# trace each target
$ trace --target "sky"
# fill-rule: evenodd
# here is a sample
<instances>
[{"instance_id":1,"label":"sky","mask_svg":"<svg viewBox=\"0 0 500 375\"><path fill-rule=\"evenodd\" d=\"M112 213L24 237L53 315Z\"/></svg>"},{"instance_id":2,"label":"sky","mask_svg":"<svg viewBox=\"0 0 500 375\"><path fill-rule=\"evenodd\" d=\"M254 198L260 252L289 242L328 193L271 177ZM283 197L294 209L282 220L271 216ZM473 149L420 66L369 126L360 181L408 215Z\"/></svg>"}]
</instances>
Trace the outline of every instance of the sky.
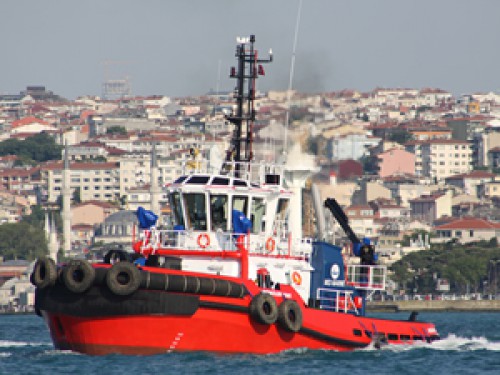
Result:
<instances>
[{"instance_id":1,"label":"sky","mask_svg":"<svg viewBox=\"0 0 500 375\"><path fill-rule=\"evenodd\" d=\"M266 76L258 79L259 90L283 90L288 87L299 0L28 0L2 0L0 4L0 94L17 94L29 85L42 85L53 92L69 99L84 95L101 95L103 80L129 78L133 95L162 95L175 96L201 95L217 88L226 91L233 90L235 82L228 78L230 67L235 64L236 37L254 34L259 55L265 58L270 47L273 51L274 62L265 66ZM442 88L456 95L478 92L500 91L500 0L303 0L297 37L293 88L303 92L315 93L350 89L370 91L377 87L396 88Z\"/></svg>"}]
</instances>

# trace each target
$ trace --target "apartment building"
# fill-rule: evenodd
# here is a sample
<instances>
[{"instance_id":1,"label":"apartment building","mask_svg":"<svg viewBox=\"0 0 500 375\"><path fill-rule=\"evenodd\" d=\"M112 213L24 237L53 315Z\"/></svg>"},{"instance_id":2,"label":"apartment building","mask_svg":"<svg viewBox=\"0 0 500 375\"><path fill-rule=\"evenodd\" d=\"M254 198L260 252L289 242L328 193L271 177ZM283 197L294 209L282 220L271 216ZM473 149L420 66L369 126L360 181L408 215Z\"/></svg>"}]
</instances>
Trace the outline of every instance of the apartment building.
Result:
<instances>
[{"instance_id":1,"label":"apartment building","mask_svg":"<svg viewBox=\"0 0 500 375\"><path fill-rule=\"evenodd\" d=\"M438 181L450 176L467 173L472 170L472 150L469 143L465 141L446 139L433 139L425 141L416 141L408 142L405 146L406 150L415 154L415 174L418 176L429 177Z\"/></svg>"},{"instance_id":2,"label":"apartment building","mask_svg":"<svg viewBox=\"0 0 500 375\"><path fill-rule=\"evenodd\" d=\"M118 163L102 162L104 163L93 163L84 162L80 163L70 163L70 185L72 192L79 191L81 201L97 200L106 201L111 201L117 199L120 193L120 180ZM44 185L46 186L48 202L55 203L62 193L63 173L63 161L58 161L45 164L41 168L41 177Z\"/></svg>"}]
</instances>

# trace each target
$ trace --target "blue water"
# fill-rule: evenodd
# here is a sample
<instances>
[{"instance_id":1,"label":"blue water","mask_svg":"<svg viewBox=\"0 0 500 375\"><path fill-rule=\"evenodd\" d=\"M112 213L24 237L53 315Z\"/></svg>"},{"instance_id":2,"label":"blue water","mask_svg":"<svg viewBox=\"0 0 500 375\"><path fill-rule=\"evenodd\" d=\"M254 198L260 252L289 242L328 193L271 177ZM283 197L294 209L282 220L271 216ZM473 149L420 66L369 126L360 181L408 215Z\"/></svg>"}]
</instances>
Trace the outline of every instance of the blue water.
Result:
<instances>
[{"instance_id":1,"label":"blue water","mask_svg":"<svg viewBox=\"0 0 500 375\"><path fill-rule=\"evenodd\" d=\"M111 374L248 374L405 374L500 374L500 313L421 313L419 319L434 322L443 339L434 343L415 346L388 346L381 350L365 349L347 353L318 350L295 350L273 355L221 355L206 353L175 353L145 357L115 355L95 357L64 351L54 350L47 330L42 319L34 315L0 315L0 374ZM406 318L409 314L375 314L387 318Z\"/></svg>"}]
</instances>

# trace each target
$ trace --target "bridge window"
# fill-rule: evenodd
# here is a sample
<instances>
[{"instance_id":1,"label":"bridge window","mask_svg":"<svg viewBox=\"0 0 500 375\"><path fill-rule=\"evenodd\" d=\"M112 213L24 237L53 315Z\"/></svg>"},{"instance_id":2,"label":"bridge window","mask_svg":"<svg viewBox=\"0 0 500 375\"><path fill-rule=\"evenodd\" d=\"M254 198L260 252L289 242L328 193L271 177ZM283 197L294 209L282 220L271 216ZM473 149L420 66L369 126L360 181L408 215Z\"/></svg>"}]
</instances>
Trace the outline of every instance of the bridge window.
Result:
<instances>
[{"instance_id":1,"label":"bridge window","mask_svg":"<svg viewBox=\"0 0 500 375\"><path fill-rule=\"evenodd\" d=\"M252 223L252 233L260 233L261 231L265 231L265 223L264 219L265 215L265 209L266 207L263 198L252 198L251 212L250 219Z\"/></svg>"},{"instance_id":2,"label":"bridge window","mask_svg":"<svg viewBox=\"0 0 500 375\"><path fill-rule=\"evenodd\" d=\"M227 228L228 208L228 199L227 195L210 195L211 222L212 230L216 230L221 229L226 232Z\"/></svg>"},{"instance_id":3,"label":"bridge window","mask_svg":"<svg viewBox=\"0 0 500 375\"><path fill-rule=\"evenodd\" d=\"M233 199L232 205L232 209L234 209L243 212L246 216L247 212L247 207L248 197L246 196L234 196Z\"/></svg>"},{"instance_id":4,"label":"bridge window","mask_svg":"<svg viewBox=\"0 0 500 375\"><path fill-rule=\"evenodd\" d=\"M199 176L195 175L190 178L187 183L190 184L204 184L208 183L209 179L209 176Z\"/></svg>"},{"instance_id":5,"label":"bridge window","mask_svg":"<svg viewBox=\"0 0 500 375\"><path fill-rule=\"evenodd\" d=\"M289 201L290 200L281 198L280 200L279 198L277 209L277 213L276 218L279 220L286 220L288 216Z\"/></svg>"},{"instance_id":6,"label":"bridge window","mask_svg":"<svg viewBox=\"0 0 500 375\"><path fill-rule=\"evenodd\" d=\"M205 194L199 193L187 193L183 195L186 212L186 216L188 227L195 230L207 230L206 203Z\"/></svg>"},{"instance_id":7,"label":"bridge window","mask_svg":"<svg viewBox=\"0 0 500 375\"><path fill-rule=\"evenodd\" d=\"M218 177L214 177L211 183L211 185L229 185L229 179L227 178Z\"/></svg>"},{"instance_id":8,"label":"bridge window","mask_svg":"<svg viewBox=\"0 0 500 375\"><path fill-rule=\"evenodd\" d=\"M246 217L247 213L248 201L248 197L246 196L233 196L232 203L232 210L236 210L242 212ZM231 224L231 230L234 230L232 221Z\"/></svg>"},{"instance_id":9,"label":"bridge window","mask_svg":"<svg viewBox=\"0 0 500 375\"><path fill-rule=\"evenodd\" d=\"M181 202L180 195L179 193L173 193L171 196L171 200L170 204L172 208L172 211L174 215L174 225L178 225L184 227L185 227L183 215Z\"/></svg>"}]
</instances>

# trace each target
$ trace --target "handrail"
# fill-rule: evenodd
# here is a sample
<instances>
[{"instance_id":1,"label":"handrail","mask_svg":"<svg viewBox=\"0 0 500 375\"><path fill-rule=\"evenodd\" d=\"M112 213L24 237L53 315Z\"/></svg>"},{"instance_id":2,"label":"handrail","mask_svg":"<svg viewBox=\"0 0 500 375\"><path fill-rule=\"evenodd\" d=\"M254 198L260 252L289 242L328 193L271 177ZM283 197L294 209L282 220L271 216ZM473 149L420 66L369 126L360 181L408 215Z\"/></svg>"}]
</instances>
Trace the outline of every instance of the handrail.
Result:
<instances>
[{"instance_id":1,"label":"handrail","mask_svg":"<svg viewBox=\"0 0 500 375\"><path fill-rule=\"evenodd\" d=\"M153 253L160 249L168 250L168 249L192 251L200 250L209 251L237 251L237 246L236 241L239 236L244 236L245 244L251 254L255 254L275 256L305 256L310 252L304 250L304 244L298 243L296 239L292 242L290 236L276 235L265 237L264 234L249 234L243 235L232 232L216 231L199 231L183 230L161 229L152 228L151 230L143 230L139 232L138 239L141 249L150 249Z\"/></svg>"},{"instance_id":2,"label":"handrail","mask_svg":"<svg viewBox=\"0 0 500 375\"><path fill-rule=\"evenodd\" d=\"M354 286L359 289L372 290L385 290L386 281L387 277L387 267L378 265L348 265L348 271L346 277L346 285Z\"/></svg>"},{"instance_id":3,"label":"handrail","mask_svg":"<svg viewBox=\"0 0 500 375\"><path fill-rule=\"evenodd\" d=\"M220 166L213 165L207 160L202 159L198 160L183 160L182 167L183 174L203 173L214 174L221 174L230 177L235 177L257 183L262 184L266 184L266 176L271 175L275 175L279 176L279 183L271 183L271 185L276 185L281 186L283 179L284 169L284 165L272 164L266 164L262 162L244 162L226 161Z\"/></svg>"},{"instance_id":4,"label":"handrail","mask_svg":"<svg viewBox=\"0 0 500 375\"><path fill-rule=\"evenodd\" d=\"M359 314L358 307L361 307L353 298L354 291L350 290L331 288L318 288L316 294L316 300L319 301L319 309L331 310L337 312L352 313ZM361 298L360 296L355 298Z\"/></svg>"}]
</instances>

